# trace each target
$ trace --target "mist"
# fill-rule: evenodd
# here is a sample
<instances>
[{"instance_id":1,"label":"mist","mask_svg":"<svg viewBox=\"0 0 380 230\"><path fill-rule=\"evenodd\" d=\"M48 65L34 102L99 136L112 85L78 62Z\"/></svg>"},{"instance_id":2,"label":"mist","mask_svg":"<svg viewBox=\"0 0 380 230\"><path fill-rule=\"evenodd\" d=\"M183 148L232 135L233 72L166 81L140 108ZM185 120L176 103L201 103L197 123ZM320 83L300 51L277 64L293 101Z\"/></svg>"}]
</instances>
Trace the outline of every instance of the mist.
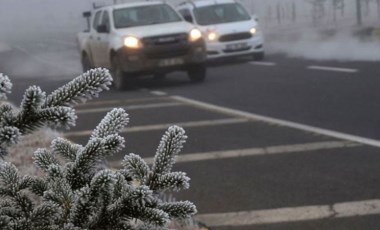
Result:
<instances>
[{"instance_id":1,"label":"mist","mask_svg":"<svg viewBox=\"0 0 380 230\"><path fill-rule=\"evenodd\" d=\"M253 14L259 15L260 25L266 35L267 45L266 43L267 53L277 53L284 54L290 57L295 57L316 60L361 61L380 61L380 1L377 0L361 1L361 25L358 24L358 20L356 0L309 0L308 2L303 0L283 0L251 1L247 0L242 2L248 6ZM319 3L324 2L323 4L312 4L311 2Z\"/></svg>"},{"instance_id":2,"label":"mist","mask_svg":"<svg viewBox=\"0 0 380 230\"><path fill-rule=\"evenodd\" d=\"M380 61L380 0L362 0L362 21L360 27L357 21L356 0L327 0L322 4L311 5L310 1L321 2L321 0L273 0L241 0L240 2L248 8L249 12L259 17L260 27L266 36L266 52L272 54L284 54L290 57L297 57L321 60L345 60ZM12 50L24 54L26 58L16 58L12 61L8 60L4 63L0 63L0 68L5 69L7 73L21 75L26 77L43 75L52 78L66 76L70 78L81 72L79 51L77 49L76 34L86 28L86 23L82 16L82 12L92 9L92 0L0 0L0 52L8 52ZM179 4L182 0L167 1L175 5ZM344 2L343 7L339 2Z\"/></svg>"},{"instance_id":3,"label":"mist","mask_svg":"<svg viewBox=\"0 0 380 230\"><path fill-rule=\"evenodd\" d=\"M51 78L57 77L72 78L81 73L80 58L76 42L76 34L84 29L86 25L85 21L82 17L82 12L91 8L91 1L67 0L63 1L57 0L0 0L0 52L8 52L9 59L3 61L0 65L3 69L2 71L10 75L15 75L23 77L36 77L43 76ZM23 55L12 55L16 52Z\"/></svg>"}]
</instances>

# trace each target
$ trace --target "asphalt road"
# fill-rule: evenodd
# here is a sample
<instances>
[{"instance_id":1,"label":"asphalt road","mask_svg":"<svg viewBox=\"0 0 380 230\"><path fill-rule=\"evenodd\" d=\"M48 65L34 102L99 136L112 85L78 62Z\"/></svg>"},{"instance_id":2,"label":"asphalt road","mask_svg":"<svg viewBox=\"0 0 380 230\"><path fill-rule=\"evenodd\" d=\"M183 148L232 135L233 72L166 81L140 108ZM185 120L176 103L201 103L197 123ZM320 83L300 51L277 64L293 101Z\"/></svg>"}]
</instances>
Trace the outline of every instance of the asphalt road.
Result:
<instances>
[{"instance_id":1,"label":"asphalt road","mask_svg":"<svg viewBox=\"0 0 380 230\"><path fill-rule=\"evenodd\" d=\"M170 74L164 81L155 81L150 78L132 80L129 89L123 92L112 91L102 94L101 98L76 108L79 116L77 127L65 133L66 137L79 143L86 143L89 133L111 107L125 107L130 114L131 120L129 128L122 133L127 142L125 153L134 152L146 158L152 157L163 133L170 124L179 124L186 129L189 139L175 169L187 172L192 179L191 189L174 196L178 199L189 199L196 203L200 214L197 218L209 225L213 229L221 230L234 229L239 230L256 229L260 230L307 229L378 230L380 226L380 150L375 146L380 138L380 110L378 104L380 93L378 89L380 70L377 62L341 62L302 60L279 55L270 55L264 62L256 63L246 60L211 64L207 81L201 84L191 84L185 75L180 73ZM18 104L27 85L36 84L49 92L74 76L75 71L60 74L61 68L72 67L70 62L59 65L27 49L23 51L17 50L0 56L0 67L13 79L14 89L10 100ZM45 76L41 70L17 74L13 65L22 67L24 61L36 68L49 71ZM118 167L123 154L110 157L111 166Z\"/></svg>"}]
</instances>

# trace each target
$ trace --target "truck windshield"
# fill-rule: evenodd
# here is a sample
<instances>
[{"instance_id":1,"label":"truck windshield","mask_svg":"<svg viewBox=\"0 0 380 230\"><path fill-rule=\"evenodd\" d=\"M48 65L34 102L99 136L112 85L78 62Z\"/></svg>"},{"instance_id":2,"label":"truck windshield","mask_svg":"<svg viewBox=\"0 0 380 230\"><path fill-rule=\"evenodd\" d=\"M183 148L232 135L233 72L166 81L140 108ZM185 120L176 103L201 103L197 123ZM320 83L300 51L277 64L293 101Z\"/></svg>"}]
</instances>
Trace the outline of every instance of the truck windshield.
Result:
<instances>
[{"instance_id":1,"label":"truck windshield","mask_svg":"<svg viewBox=\"0 0 380 230\"><path fill-rule=\"evenodd\" d=\"M148 25L168 23L173 22L182 21L181 17L169 6L166 4L159 4L157 5L152 5L146 6L134 7L119 9L114 10L113 14L114 20L115 28L123 28Z\"/></svg>"},{"instance_id":2,"label":"truck windshield","mask_svg":"<svg viewBox=\"0 0 380 230\"><path fill-rule=\"evenodd\" d=\"M197 7L194 11L196 19L199 25L206 25L219 24L233 22L250 20L251 18L247 12L240 4L236 3L230 3L228 4L220 4L202 7Z\"/></svg>"}]
</instances>

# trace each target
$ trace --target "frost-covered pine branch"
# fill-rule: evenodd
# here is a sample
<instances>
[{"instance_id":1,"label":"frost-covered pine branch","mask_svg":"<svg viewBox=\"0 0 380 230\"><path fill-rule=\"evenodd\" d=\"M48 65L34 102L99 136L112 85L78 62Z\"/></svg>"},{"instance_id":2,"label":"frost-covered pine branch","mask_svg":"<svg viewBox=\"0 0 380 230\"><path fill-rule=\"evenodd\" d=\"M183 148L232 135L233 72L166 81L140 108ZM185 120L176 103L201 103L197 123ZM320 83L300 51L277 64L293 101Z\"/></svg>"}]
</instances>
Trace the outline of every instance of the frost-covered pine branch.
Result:
<instances>
[{"instance_id":1,"label":"frost-covered pine branch","mask_svg":"<svg viewBox=\"0 0 380 230\"><path fill-rule=\"evenodd\" d=\"M131 230L156 229L164 230L173 219L187 219L197 212L194 204L188 201L168 202L161 199L163 193L188 189L190 179L182 172L172 172L173 164L187 138L183 129L176 126L170 127L163 137L158 147L153 165L149 166L141 157L135 154L130 154L125 157L120 170L103 169L99 166L107 157L120 152L124 146L124 139L119 134L129 122L128 114L122 109L114 109L106 115L93 132L86 145L79 145L63 138L58 138L53 141L50 149L38 149L33 156L35 165L44 175L39 177L22 176L13 164L0 161L0 229L15 229L32 230L36 229L57 230L102 230L127 229ZM109 85L109 76L106 70L99 69L90 71L48 96L39 88L35 86L30 87L25 94L19 110L7 105L0 106L0 151L5 152L6 146L16 143L20 136L29 133L46 124L57 123L61 126L70 126L74 124L76 116L70 105L91 97Z\"/></svg>"},{"instance_id":2,"label":"frost-covered pine branch","mask_svg":"<svg viewBox=\"0 0 380 230\"><path fill-rule=\"evenodd\" d=\"M9 77L1 73L0 74L0 100L8 98L5 95L11 93L12 85L11 81L10 81Z\"/></svg>"},{"instance_id":3,"label":"frost-covered pine branch","mask_svg":"<svg viewBox=\"0 0 380 230\"><path fill-rule=\"evenodd\" d=\"M112 82L112 78L107 69L98 68L89 71L81 75L52 93L48 95L37 86L31 86L26 90L19 109L14 108L7 103L0 104L0 157L5 155L8 146L17 142L22 135L28 134L42 127L47 126L57 128L69 128L75 125L77 117L74 110L70 106L87 100L97 96L102 91L108 89ZM0 74L0 99L6 98L6 93L10 93L12 84L7 76Z\"/></svg>"}]
</instances>

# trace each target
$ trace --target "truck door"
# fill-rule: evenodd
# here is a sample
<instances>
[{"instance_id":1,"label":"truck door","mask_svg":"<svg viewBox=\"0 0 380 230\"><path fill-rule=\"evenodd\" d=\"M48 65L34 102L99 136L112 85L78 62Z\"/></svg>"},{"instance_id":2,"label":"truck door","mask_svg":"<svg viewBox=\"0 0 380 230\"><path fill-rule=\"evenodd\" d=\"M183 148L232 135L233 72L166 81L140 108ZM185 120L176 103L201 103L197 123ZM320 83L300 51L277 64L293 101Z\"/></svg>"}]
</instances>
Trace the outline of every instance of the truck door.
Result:
<instances>
[{"instance_id":1,"label":"truck door","mask_svg":"<svg viewBox=\"0 0 380 230\"><path fill-rule=\"evenodd\" d=\"M100 22L102 11L97 11L93 20L89 38L89 43L91 54L90 53L93 63L93 65L96 67L100 67L100 62L98 52L98 42L97 37L98 39L98 34L97 30L99 25L100 25Z\"/></svg>"},{"instance_id":2,"label":"truck door","mask_svg":"<svg viewBox=\"0 0 380 230\"><path fill-rule=\"evenodd\" d=\"M100 67L109 68L111 67L110 61L109 50L109 42L110 38L111 26L110 19L108 11L104 11L101 21L100 26L100 30L98 30L97 38L97 54L99 58L99 65Z\"/></svg>"}]
</instances>

